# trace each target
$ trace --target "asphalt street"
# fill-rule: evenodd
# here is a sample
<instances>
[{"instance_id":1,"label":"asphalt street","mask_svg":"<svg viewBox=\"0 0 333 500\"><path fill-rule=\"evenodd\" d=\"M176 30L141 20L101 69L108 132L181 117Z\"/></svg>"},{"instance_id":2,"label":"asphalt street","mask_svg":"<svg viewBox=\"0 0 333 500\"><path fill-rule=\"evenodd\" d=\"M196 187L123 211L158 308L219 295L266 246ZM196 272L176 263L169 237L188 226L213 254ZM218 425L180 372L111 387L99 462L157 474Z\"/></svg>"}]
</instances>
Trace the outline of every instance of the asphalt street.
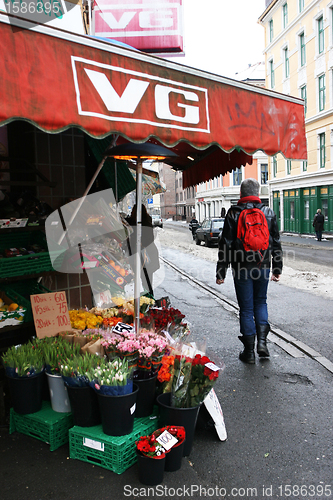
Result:
<instances>
[{"instance_id":1,"label":"asphalt street","mask_svg":"<svg viewBox=\"0 0 333 500\"><path fill-rule=\"evenodd\" d=\"M182 310L191 326L191 340L207 344L207 354L217 360L223 360L225 367L216 384L215 389L222 407L228 438L225 442L220 441L205 412L201 410L191 455L183 461L181 471L165 473L163 485L149 490L139 483L136 465L119 475L98 466L69 458L68 444L51 453L47 444L19 433L10 434L6 425L0 429L0 484L1 498L8 500L78 500L173 497L182 498L301 498L314 499L333 498L332 463L332 373L309 356L294 357L274 343L269 342L270 358L266 360L256 359L255 365L244 365L238 358L241 345L238 339L239 326L236 313L169 266L163 265L164 279L155 292L155 298L169 296L172 306ZM276 322L296 337L322 351L330 344L332 304L307 293L272 283L269 290L269 309L271 321ZM183 256L177 251L164 248L162 254L164 258L193 273L202 280L211 275L210 263ZM309 306L316 306L317 298L325 314L310 319ZM227 278L222 292L233 297L232 280Z\"/></svg>"}]
</instances>

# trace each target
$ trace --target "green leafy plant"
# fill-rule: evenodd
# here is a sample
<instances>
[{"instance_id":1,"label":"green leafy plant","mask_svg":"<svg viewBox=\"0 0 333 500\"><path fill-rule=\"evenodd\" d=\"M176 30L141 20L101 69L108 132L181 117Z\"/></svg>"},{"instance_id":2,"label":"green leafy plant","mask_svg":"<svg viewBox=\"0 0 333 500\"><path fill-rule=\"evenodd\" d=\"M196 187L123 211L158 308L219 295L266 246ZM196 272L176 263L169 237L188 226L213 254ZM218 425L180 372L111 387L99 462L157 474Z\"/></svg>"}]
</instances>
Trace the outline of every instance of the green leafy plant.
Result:
<instances>
[{"instance_id":1,"label":"green leafy plant","mask_svg":"<svg viewBox=\"0 0 333 500\"><path fill-rule=\"evenodd\" d=\"M40 347L40 344L37 339L18 346L14 346L8 349L2 357L3 364L7 375L15 377L27 377L32 376L40 372L44 369L44 360L42 351Z\"/></svg>"},{"instance_id":2,"label":"green leafy plant","mask_svg":"<svg viewBox=\"0 0 333 500\"><path fill-rule=\"evenodd\" d=\"M113 395L124 395L132 392L133 388L133 371L128 365L127 359L116 358L111 361L102 360L100 366L91 370L87 374L91 386L102 394Z\"/></svg>"},{"instance_id":3,"label":"green leafy plant","mask_svg":"<svg viewBox=\"0 0 333 500\"><path fill-rule=\"evenodd\" d=\"M54 375L56 374L60 374L60 366L64 364L64 360L71 360L80 353L80 344L71 344L66 340L59 337L51 337L42 339L41 346L45 362L47 372Z\"/></svg>"},{"instance_id":4,"label":"green leafy plant","mask_svg":"<svg viewBox=\"0 0 333 500\"><path fill-rule=\"evenodd\" d=\"M87 374L91 372L98 367L101 363L101 358L94 354L86 353L83 355L77 354L70 358L63 359L61 364L59 368L60 372L64 379L67 384L73 386L88 386L89 380Z\"/></svg>"}]
</instances>

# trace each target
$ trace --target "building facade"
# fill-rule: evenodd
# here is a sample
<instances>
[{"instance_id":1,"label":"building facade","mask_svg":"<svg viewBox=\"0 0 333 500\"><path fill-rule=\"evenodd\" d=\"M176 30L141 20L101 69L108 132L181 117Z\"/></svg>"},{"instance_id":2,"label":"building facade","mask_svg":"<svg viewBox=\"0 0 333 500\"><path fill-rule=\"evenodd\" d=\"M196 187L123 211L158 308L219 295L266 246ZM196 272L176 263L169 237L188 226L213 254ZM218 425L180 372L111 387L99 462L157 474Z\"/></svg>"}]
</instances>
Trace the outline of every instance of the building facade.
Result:
<instances>
[{"instance_id":1,"label":"building facade","mask_svg":"<svg viewBox=\"0 0 333 500\"><path fill-rule=\"evenodd\" d=\"M269 182L272 206L279 219L280 229L284 231L303 233L315 232L312 226L313 216L320 207L325 217L325 231L333 232L333 0L267 0L265 11L258 20L265 30L265 49L266 87L284 93L304 98L308 161L288 161L280 154L269 159Z\"/></svg>"},{"instance_id":2,"label":"building facade","mask_svg":"<svg viewBox=\"0 0 333 500\"><path fill-rule=\"evenodd\" d=\"M232 204L236 204L239 199L240 191L240 185L243 180L247 178L256 178L260 184L260 197L263 203L269 205L268 176L268 160L266 155L259 150L254 156L252 165L246 165L220 176L198 185L196 193L196 218L201 222L207 217L219 217L227 212Z\"/></svg>"}]
</instances>

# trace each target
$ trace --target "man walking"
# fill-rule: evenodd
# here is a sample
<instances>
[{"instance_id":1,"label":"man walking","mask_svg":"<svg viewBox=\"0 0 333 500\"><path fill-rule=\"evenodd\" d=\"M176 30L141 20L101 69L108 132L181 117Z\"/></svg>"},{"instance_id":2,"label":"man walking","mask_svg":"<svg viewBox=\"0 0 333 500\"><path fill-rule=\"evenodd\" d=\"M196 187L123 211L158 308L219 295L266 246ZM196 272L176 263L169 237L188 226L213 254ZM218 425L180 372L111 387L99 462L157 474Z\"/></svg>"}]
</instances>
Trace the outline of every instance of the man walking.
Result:
<instances>
[{"instance_id":1,"label":"man walking","mask_svg":"<svg viewBox=\"0 0 333 500\"><path fill-rule=\"evenodd\" d=\"M238 355L241 361L251 364L255 364L255 355L254 350L255 340L257 336L257 352L260 357L268 357L269 353L267 347L266 340L270 327L268 322L267 293L270 272L272 268L272 281L279 281L282 270L282 251L276 217L273 211L268 207L263 205L259 197L259 182L255 179L249 178L242 182L240 188L240 199L237 204L229 209L225 219L224 227L219 239L219 256L216 271L216 282L219 286L224 282L227 269L231 264L235 289L240 312L240 339L244 346L244 350Z\"/></svg>"},{"instance_id":2,"label":"man walking","mask_svg":"<svg viewBox=\"0 0 333 500\"><path fill-rule=\"evenodd\" d=\"M322 233L324 226L324 216L321 212L321 209L317 209L317 212L314 218L313 223L313 227L315 228L316 236L318 241L322 241Z\"/></svg>"}]
</instances>

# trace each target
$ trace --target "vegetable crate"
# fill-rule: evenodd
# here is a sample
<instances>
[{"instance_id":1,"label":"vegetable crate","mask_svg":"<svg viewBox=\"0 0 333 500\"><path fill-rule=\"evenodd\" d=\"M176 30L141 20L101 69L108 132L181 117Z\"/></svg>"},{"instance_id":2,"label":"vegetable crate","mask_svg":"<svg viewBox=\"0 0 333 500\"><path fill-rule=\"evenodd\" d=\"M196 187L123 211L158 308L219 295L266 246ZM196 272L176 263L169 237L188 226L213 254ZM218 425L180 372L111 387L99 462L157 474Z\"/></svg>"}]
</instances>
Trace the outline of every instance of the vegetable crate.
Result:
<instances>
[{"instance_id":1,"label":"vegetable crate","mask_svg":"<svg viewBox=\"0 0 333 500\"><path fill-rule=\"evenodd\" d=\"M30 279L32 280L26 279L28 280L17 281L19 282L13 282L8 285L1 285L6 294L8 298L20 305L21 305L26 309L24 317L23 322L28 322L33 321L33 316L30 298L30 294L31 295L46 293L50 293L52 292L40 284L36 280Z\"/></svg>"},{"instance_id":2,"label":"vegetable crate","mask_svg":"<svg viewBox=\"0 0 333 500\"><path fill-rule=\"evenodd\" d=\"M11 407L10 414L10 424L9 433L11 434L16 431L42 441L50 445L50 451L54 451L61 446L67 443L69 439L69 430L73 425L73 418L71 413L60 413L53 411L49 402L43 400L42 409L38 412L26 415L21 415L17 413Z\"/></svg>"},{"instance_id":3,"label":"vegetable crate","mask_svg":"<svg viewBox=\"0 0 333 500\"><path fill-rule=\"evenodd\" d=\"M148 435L158 428L158 410L156 408L152 415L148 417L134 419L133 433L123 436L109 436L103 433L101 425L88 428L74 426L69 432L69 436L70 458L80 460L94 464L112 471L118 474L122 473L130 467L137 461L135 440L136 442L140 436Z\"/></svg>"},{"instance_id":4,"label":"vegetable crate","mask_svg":"<svg viewBox=\"0 0 333 500\"><path fill-rule=\"evenodd\" d=\"M50 271L53 270L46 240L45 234L40 231L25 231L21 233L15 233L1 234L0 247L0 254L4 255L5 251L12 248L25 249L37 244L41 251L32 254L0 258L0 278L14 277Z\"/></svg>"}]
</instances>

